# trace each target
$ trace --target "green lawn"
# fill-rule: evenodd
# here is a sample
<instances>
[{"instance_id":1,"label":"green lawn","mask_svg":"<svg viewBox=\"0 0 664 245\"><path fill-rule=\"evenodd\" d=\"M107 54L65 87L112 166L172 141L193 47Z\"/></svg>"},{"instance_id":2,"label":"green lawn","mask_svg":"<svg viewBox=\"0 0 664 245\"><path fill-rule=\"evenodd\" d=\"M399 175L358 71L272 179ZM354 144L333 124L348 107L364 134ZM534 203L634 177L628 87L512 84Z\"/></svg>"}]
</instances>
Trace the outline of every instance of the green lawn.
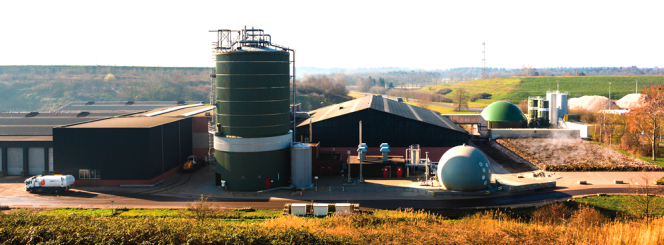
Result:
<instances>
[{"instance_id":1,"label":"green lawn","mask_svg":"<svg viewBox=\"0 0 664 245\"><path fill-rule=\"evenodd\" d=\"M185 209L143 209L141 208L116 210L116 214L112 215L112 209L92 209L70 208L58 208L38 213L42 216L80 216L103 217L146 218L193 218L193 215ZM586 204L594 207L607 216L612 218L630 215L626 207L630 204L628 195L604 195L570 199L564 205L573 210L578 209L580 205ZM252 210L248 211L238 210L221 210L210 218L222 221L237 222L258 222L282 216L282 209L266 209L264 210ZM524 218L529 219L538 207L521 207L517 208L500 208L478 209L450 209L430 210L428 211L445 217L449 219L458 219L469 216L489 210L503 211L515 218ZM383 210L370 210L365 212L379 216L389 216L395 214L393 211ZM660 210L656 215L664 215L664 210ZM658 201L664 201L664 198L658 196Z\"/></svg>"},{"instance_id":2,"label":"green lawn","mask_svg":"<svg viewBox=\"0 0 664 245\"><path fill-rule=\"evenodd\" d=\"M587 204L594 207L604 214L610 217L616 217L622 215L626 216L629 215L629 211L626 207L632 203L627 199L632 197L628 195L607 195L605 196L595 196L580 198L572 199L572 202L576 204ZM664 210L659 210L661 211L655 213L655 215L664 215ZM656 197L658 202L664 202L664 198L660 197Z\"/></svg>"},{"instance_id":3,"label":"green lawn","mask_svg":"<svg viewBox=\"0 0 664 245\"><path fill-rule=\"evenodd\" d=\"M115 216L119 217L138 218L148 217L161 218L192 217L191 213L185 209L145 209L141 208L131 209L116 209L114 215L112 209L92 209L70 208L55 208L57 209L47 210L40 213L40 215L49 216L59 216L76 215L102 217ZM235 219L246 220L257 219L259 220L277 217L282 215L282 210L272 209L265 210L253 210L249 211L237 210L223 210L213 215L217 218L226 219Z\"/></svg>"}]
</instances>

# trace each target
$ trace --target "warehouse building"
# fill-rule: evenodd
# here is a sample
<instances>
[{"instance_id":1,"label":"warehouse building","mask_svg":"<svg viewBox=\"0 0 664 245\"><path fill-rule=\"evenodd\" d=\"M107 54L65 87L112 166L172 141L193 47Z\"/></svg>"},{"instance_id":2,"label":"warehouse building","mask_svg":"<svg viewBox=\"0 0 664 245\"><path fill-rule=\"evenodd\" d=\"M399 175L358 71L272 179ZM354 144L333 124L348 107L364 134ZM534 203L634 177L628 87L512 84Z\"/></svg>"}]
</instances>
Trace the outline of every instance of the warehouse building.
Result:
<instances>
[{"instance_id":1,"label":"warehouse building","mask_svg":"<svg viewBox=\"0 0 664 245\"><path fill-rule=\"evenodd\" d=\"M75 113L51 113L25 112L21 113L15 112L10 113L2 112L0 116L0 176L26 176L46 174L53 172L53 128L58 126L102 119L110 117L122 115L121 113L91 113L87 112Z\"/></svg>"},{"instance_id":2,"label":"warehouse building","mask_svg":"<svg viewBox=\"0 0 664 245\"><path fill-rule=\"evenodd\" d=\"M167 118L155 120L171 120L178 121L186 119L189 126L183 129L182 137L174 141L182 147L186 147L189 151L181 151L185 159L192 154L206 161L209 153L210 137L208 131L210 113L215 107L198 103L191 105L178 105L177 101L165 102L137 102L141 107L124 106L125 102L96 102L98 108L86 107L85 103L72 103L62 108L69 108L68 111L59 111L55 113L0 113L0 176L27 176L54 173L60 173L67 166L57 167L60 162L66 162L67 158L57 161L57 149L70 149L74 147L82 147L89 157L99 153L98 148L83 144L87 140L81 138L80 142L72 141L64 146L65 138L57 139L53 134L54 129L87 128L93 131L86 135L94 139L95 132L101 132L100 137L112 130L119 132L115 137L123 137L124 135L119 128L146 128L158 127L148 122L154 118ZM105 177L91 180L77 181L78 185L84 184L103 185L116 185L124 183L150 183L155 181L146 181L145 177L131 177L117 181L97 181L101 180L113 180ZM101 171L91 171L98 168L94 166L83 168L90 171L68 172L68 173L78 177L80 172L84 179L92 173L94 177L101 177ZM96 142L100 149L112 149L116 148L117 141ZM119 118L140 118L132 123L114 125ZM97 124L86 124L99 121L112 122L101 126ZM80 111L81 108L92 109L93 112ZM178 165L184 163L177 159ZM70 154L64 151L63 155Z\"/></svg>"},{"instance_id":3,"label":"warehouse building","mask_svg":"<svg viewBox=\"0 0 664 245\"><path fill-rule=\"evenodd\" d=\"M297 140L320 142L320 152L342 155L342 159L346 159L347 150L355 154L360 141L360 121L362 121L362 142L368 146L366 155L381 155L380 148L381 143L388 143L391 148L391 155L398 155L402 156L410 145L419 144L421 149L423 160L428 152L429 159L439 159L446 151L452 147L468 143L469 134L446 117L433 111L388 99L378 95L370 95L364 97L314 110L309 112L310 118L301 120L297 127Z\"/></svg>"},{"instance_id":4,"label":"warehouse building","mask_svg":"<svg viewBox=\"0 0 664 245\"><path fill-rule=\"evenodd\" d=\"M78 185L97 186L142 185L149 185L158 183L178 171L180 167L192 153L192 119L188 117L120 117L60 127L53 129L54 172L76 176Z\"/></svg>"}]
</instances>

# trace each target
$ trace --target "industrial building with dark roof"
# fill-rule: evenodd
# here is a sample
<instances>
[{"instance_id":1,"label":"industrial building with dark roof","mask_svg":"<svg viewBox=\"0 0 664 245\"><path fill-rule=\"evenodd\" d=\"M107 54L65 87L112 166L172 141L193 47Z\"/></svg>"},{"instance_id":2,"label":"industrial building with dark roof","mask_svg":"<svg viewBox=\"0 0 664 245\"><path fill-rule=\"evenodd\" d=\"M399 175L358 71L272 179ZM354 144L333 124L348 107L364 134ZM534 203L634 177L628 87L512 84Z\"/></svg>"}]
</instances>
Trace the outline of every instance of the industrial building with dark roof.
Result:
<instances>
[{"instance_id":1,"label":"industrial building with dark roof","mask_svg":"<svg viewBox=\"0 0 664 245\"><path fill-rule=\"evenodd\" d=\"M77 177L78 185L94 185L115 186L123 184L154 184L175 173L192 153L192 118L166 117L123 117L103 120L62 127L55 128L53 137L54 153L54 172L61 174L69 174Z\"/></svg>"},{"instance_id":2,"label":"industrial building with dark roof","mask_svg":"<svg viewBox=\"0 0 664 245\"><path fill-rule=\"evenodd\" d=\"M74 101L56 110L59 112L81 112L85 111L88 112L136 112L152 110L159 108L174 107L189 104L198 104L203 103L200 101Z\"/></svg>"},{"instance_id":3,"label":"industrial building with dark roof","mask_svg":"<svg viewBox=\"0 0 664 245\"><path fill-rule=\"evenodd\" d=\"M388 143L391 149L391 155L402 156L409 146L418 144L422 152L422 158L438 159L450 148L468 143L469 135L465 130L455 124L446 117L430 110L392 100L377 95L369 96L321 108L308 112L310 118L299 120L297 126L297 139L312 142L319 142L317 152L340 155L340 159L346 159L348 150L355 156L360 140L360 121L362 121L362 134L361 139L367 146L367 155L381 155L380 148L381 143ZM341 170L341 165L336 167Z\"/></svg>"},{"instance_id":4,"label":"industrial building with dark roof","mask_svg":"<svg viewBox=\"0 0 664 245\"><path fill-rule=\"evenodd\" d=\"M175 106L177 102L149 102L155 106L150 110L131 111L124 109L119 112L107 109L95 111L44 113L0 113L0 162L2 167L0 176L15 175L20 176L37 175L49 173L70 174L78 177L77 185L151 184L177 171L178 167L192 154L198 158L208 160L210 137L208 131L211 112L215 106L205 105L199 103ZM125 174L128 168L135 170ZM161 139L165 140L161 149ZM161 159L158 164L155 159Z\"/></svg>"},{"instance_id":5,"label":"industrial building with dark roof","mask_svg":"<svg viewBox=\"0 0 664 245\"><path fill-rule=\"evenodd\" d=\"M51 113L25 112L21 113L15 112L10 113L2 112L0 115L0 176L18 176L39 175L53 172L53 128L59 126L103 119L109 117L122 115L122 113L91 113L87 112L75 113Z\"/></svg>"},{"instance_id":6,"label":"industrial building with dark roof","mask_svg":"<svg viewBox=\"0 0 664 245\"><path fill-rule=\"evenodd\" d=\"M297 139L303 139L310 136L309 127L310 121L313 133L311 142L321 142L322 146L353 147L359 145L359 122L362 121L363 142L370 146L378 146L382 143L388 142L392 147L407 147L413 144L418 144L423 147L454 147L468 142L468 133L445 117L433 111L388 99L378 95L373 95L325 107L309 112L310 118L299 123L297 129Z\"/></svg>"}]
</instances>

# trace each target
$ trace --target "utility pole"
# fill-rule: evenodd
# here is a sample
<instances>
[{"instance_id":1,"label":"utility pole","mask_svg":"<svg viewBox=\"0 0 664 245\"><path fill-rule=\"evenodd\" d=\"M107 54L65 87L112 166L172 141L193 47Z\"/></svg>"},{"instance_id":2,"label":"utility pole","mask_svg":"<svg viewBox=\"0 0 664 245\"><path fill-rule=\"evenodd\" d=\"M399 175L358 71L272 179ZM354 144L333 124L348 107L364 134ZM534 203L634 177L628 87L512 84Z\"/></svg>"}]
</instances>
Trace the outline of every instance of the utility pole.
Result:
<instances>
[{"instance_id":1,"label":"utility pole","mask_svg":"<svg viewBox=\"0 0 664 245\"><path fill-rule=\"evenodd\" d=\"M607 112L608 114L609 110L611 110L611 82L609 82L609 93L608 108ZM612 139L612 133L610 133L609 147L611 148L612 142L611 143Z\"/></svg>"}]
</instances>

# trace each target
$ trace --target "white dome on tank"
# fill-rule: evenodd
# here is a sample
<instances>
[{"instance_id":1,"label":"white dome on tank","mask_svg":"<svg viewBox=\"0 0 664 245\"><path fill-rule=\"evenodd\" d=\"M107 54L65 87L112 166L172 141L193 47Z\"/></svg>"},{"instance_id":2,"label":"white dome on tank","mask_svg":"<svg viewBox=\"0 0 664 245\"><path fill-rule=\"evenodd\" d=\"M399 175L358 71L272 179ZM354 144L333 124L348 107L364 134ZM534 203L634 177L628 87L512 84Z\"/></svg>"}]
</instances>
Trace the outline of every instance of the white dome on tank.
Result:
<instances>
[{"instance_id":1,"label":"white dome on tank","mask_svg":"<svg viewBox=\"0 0 664 245\"><path fill-rule=\"evenodd\" d=\"M447 151L441 158L438 164L437 174L438 180L446 189L456 191L480 191L488 188L491 181L490 163L487 157L479 150L471 146L462 145L454 147Z\"/></svg>"}]
</instances>

